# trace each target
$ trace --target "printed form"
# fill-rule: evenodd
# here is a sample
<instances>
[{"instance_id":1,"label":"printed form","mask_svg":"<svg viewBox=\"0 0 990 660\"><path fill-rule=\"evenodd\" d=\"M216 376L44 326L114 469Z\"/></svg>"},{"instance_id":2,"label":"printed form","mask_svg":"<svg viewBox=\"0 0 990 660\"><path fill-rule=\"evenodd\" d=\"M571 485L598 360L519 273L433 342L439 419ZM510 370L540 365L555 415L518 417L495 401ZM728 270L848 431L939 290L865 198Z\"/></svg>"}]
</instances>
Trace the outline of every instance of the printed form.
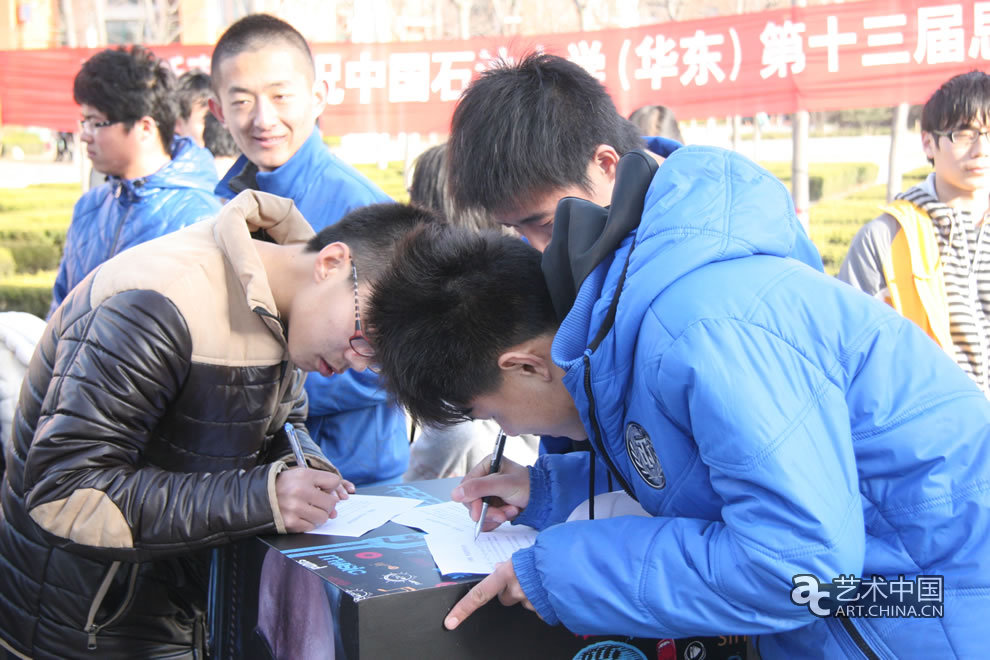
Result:
<instances>
[{"instance_id":1,"label":"printed form","mask_svg":"<svg viewBox=\"0 0 990 660\"><path fill-rule=\"evenodd\" d=\"M538 531L530 527L506 523L490 532L484 532L474 539L474 524L466 508L460 503L448 502L440 504L420 507L409 510L393 518L393 522L425 531L427 545L442 575L459 573L472 574L490 574L494 569L496 563L508 560L516 550L531 546L535 541Z\"/></svg>"},{"instance_id":2,"label":"printed form","mask_svg":"<svg viewBox=\"0 0 990 660\"><path fill-rule=\"evenodd\" d=\"M339 501L336 506L337 517L332 519L306 533L314 534L357 537L384 524L396 516L417 506L423 500L399 497L350 494L348 499Z\"/></svg>"}]
</instances>

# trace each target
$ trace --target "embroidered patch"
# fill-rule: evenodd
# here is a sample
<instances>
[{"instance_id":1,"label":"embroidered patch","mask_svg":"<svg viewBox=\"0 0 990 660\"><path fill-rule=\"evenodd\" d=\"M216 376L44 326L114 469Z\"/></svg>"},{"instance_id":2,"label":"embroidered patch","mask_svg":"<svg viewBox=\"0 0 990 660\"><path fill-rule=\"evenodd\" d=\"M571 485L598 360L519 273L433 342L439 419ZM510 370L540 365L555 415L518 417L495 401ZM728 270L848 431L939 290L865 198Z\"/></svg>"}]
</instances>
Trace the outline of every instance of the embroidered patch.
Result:
<instances>
[{"instance_id":1,"label":"embroidered patch","mask_svg":"<svg viewBox=\"0 0 990 660\"><path fill-rule=\"evenodd\" d=\"M625 432L625 441L628 454L632 463L641 477L654 489L663 489L665 485L665 476L650 438L643 427L633 421L627 425Z\"/></svg>"}]
</instances>

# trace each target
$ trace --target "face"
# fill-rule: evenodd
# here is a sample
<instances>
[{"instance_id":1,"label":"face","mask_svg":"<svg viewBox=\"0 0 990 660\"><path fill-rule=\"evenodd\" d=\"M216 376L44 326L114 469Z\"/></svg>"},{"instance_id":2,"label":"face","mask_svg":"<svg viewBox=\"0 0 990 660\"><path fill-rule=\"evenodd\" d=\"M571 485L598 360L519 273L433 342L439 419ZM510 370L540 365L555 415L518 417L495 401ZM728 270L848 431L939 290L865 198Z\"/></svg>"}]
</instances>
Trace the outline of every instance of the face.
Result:
<instances>
[{"instance_id":1,"label":"face","mask_svg":"<svg viewBox=\"0 0 990 660\"><path fill-rule=\"evenodd\" d=\"M82 104L81 111L85 127L81 129L81 140L86 146L87 156L91 159L93 168L103 173L118 176L125 179L134 178L130 175L138 160L142 146L139 133L141 128L137 125L128 130L123 122L100 127L92 127L107 120L106 115L92 106Z\"/></svg>"},{"instance_id":2,"label":"face","mask_svg":"<svg viewBox=\"0 0 990 660\"><path fill-rule=\"evenodd\" d=\"M205 146L204 137L205 117L209 110L209 106L207 102L193 106L189 119L184 119L180 118L176 120L175 131L176 135L190 137L200 146Z\"/></svg>"},{"instance_id":3,"label":"face","mask_svg":"<svg viewBox=\"0 0 990 660\"><path fill-rule=\"evenodd\" d=\"M350 338L355 334L355 291L353 273L349 258L341 257L339 250L340 242L326 246L318 255L311 280L296 291L289 315L288 343L290 356L294 364L305 371L314 371L326 376L352 369L360 371L366 369L374 360L357 354L351 346ZM365 283L358 283L358 310L363 310L365 296L370 295L370 287Z\"/></svg>"},{"instance_id":4,"label":"face","mask_svg":"<svg viewBox=\"0 0 990 660\"><path fill-rule=\"evenodd\" d=\"M532 194L522 198L494 214L499 223L514 230L534 247L542 252L550 242L557 203L565 197L574 197L587 200L602 206L609 205L614 181L614 163L618 161L618 156L611 147L602 146L589 166L587 174L590 186L586 189L577 185L573 185Z\"/></svg>"},{"instance_id":5,"label":"face","mask_svg":"<svg viewBox=\"0 0 990 660\"><path fill-rule=\"evenodd\" d=\"M505 359L514 353L510 351L501 357L502 375L501 383L495 390L477 397L470 402L470 416L476 419L491 419L497 422L507 434L516 435L527 433L566 437L577 440L585 439L587 435L572 399L562 382L563 371L546 358L534 356ZM553 337L546 340L547 351Z\"/></svg>"},{"instance_id":6,"label":"face","mask_svg":"<svg viewBox=\"0 0 990 660\"><path fill-rule=\"evenodd\" d=\"M314 83L309 64L301 53L288 45L274 44L256 51L246 51L222 60L217 73L218 102L211 100L210 107L219 120L226 126L242 153L262 171L272 171L287 162L312 134L316 120L323 110L326 100L326 85L323 81Z\"/></svg>"},{"instance_id":7,"label":"face","mask_svg":"<svg viewBox=\"0 0 990 660\"><path fill-rule=\"evenodd\" d=\"M951 141L949 136L923 133L923 146L927 156L933 159L936 179L936 191L941 201L947 203L959 198L972 198L979 194L985 197L990 193L990 145L985 136L979 136L971 145L966 145L958 136L955 142ZM974 121L960 128L968 128L977 133L990 130L986 124L980 121ZM960 135L957 128L956 136Z\"/></svg>"}]
</instances>

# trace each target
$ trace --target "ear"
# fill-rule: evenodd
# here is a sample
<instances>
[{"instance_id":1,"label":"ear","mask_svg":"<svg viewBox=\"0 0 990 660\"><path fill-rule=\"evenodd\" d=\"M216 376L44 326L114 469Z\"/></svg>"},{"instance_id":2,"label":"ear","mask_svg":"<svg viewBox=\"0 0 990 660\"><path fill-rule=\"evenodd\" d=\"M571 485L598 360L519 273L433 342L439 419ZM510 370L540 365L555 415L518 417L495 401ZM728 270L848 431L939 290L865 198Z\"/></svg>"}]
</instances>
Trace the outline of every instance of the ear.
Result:
<instances>
[{"instance_id":1,"label":"ear","mask_svg":"<svg viewBox=\"0 0 990 660\"><path fill-rule=\"evenodd\" d=\"M500 355L498 361L498 367L507 373L503 375L513 374L524 377L535 377L544 382L552 381L552 374L549 363L545 357L526 347L517 347Z\"/></svg>"},{"instance_id":2,"label":"ear","mask_svg":"<svg viewBox=\"0 0 990 660\"><path fill-rule=\"evenodd\" d=\"M318 283L333 277L351 276L351 258L349 246L342 242L334 242L325 246L317 253L313 269L313 279Z\"/></svg>"},{"instance_id":3,"label":"ear","mask_svg":"<svg viewBox=\"0 0 990 660\"><path fill-rule=\"evenodd\" d=\"M617 164L620 157L615 148L610 145L604 144L600 144L595 151L592 160L592 165L601 171L602 175L607 178L609 182L614 184Z\"/></svg>"},{"instance_id":4,"label":"ear","mask_svg":"<svg viewBox=\"0 0 990 660\"><path fill-rule=\"evenodd\" d=\"M927 159L934 159L934 155L938 150L938 136L934 135L931 133L923 131L921 135L923 149Z\"/></svg>"},{"instance_id":5,"label":"ear","mask_svg":"<svg viewBox=\"0 0 990 660\"><path fill-rule=\"evenodd\" d=\"M322 78L318 78L313 84L313 101L314 121L320 117L325 109L328 101L329 88L326 79Z\"/></svg>"},{"instance_id":6,"label":"ear","mask_svg":"<svg viewBox=\"0 0 990 660\"><path fill-rule=\"evenodd\" d=\"M220 123L226 127L226 124L224 118L222 106L218 100L211 95L208 101L209 110Z\"/></svg>"}]
</instances>

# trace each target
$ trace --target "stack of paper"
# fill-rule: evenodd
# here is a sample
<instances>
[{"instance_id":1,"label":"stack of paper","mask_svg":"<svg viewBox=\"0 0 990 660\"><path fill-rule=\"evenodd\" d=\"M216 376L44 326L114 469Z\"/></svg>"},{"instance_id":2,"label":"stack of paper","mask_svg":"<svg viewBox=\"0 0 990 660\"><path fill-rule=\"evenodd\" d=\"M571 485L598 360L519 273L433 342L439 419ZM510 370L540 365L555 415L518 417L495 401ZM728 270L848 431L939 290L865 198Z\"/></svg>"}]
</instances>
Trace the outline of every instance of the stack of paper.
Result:
<instances>
[{"instance_id":1,"label":"stack of paper","mask_svg":"<svg viewBox=\"0 0 990 660\"><path fill-rule=\"evenodd\" d=\"M338 516L306 533L341 536L359 536L384 524L396 516L417 506L423 500L397 497L351 494L348 499L339 501L335 508Z\"/></svg>"}]
</instances>

